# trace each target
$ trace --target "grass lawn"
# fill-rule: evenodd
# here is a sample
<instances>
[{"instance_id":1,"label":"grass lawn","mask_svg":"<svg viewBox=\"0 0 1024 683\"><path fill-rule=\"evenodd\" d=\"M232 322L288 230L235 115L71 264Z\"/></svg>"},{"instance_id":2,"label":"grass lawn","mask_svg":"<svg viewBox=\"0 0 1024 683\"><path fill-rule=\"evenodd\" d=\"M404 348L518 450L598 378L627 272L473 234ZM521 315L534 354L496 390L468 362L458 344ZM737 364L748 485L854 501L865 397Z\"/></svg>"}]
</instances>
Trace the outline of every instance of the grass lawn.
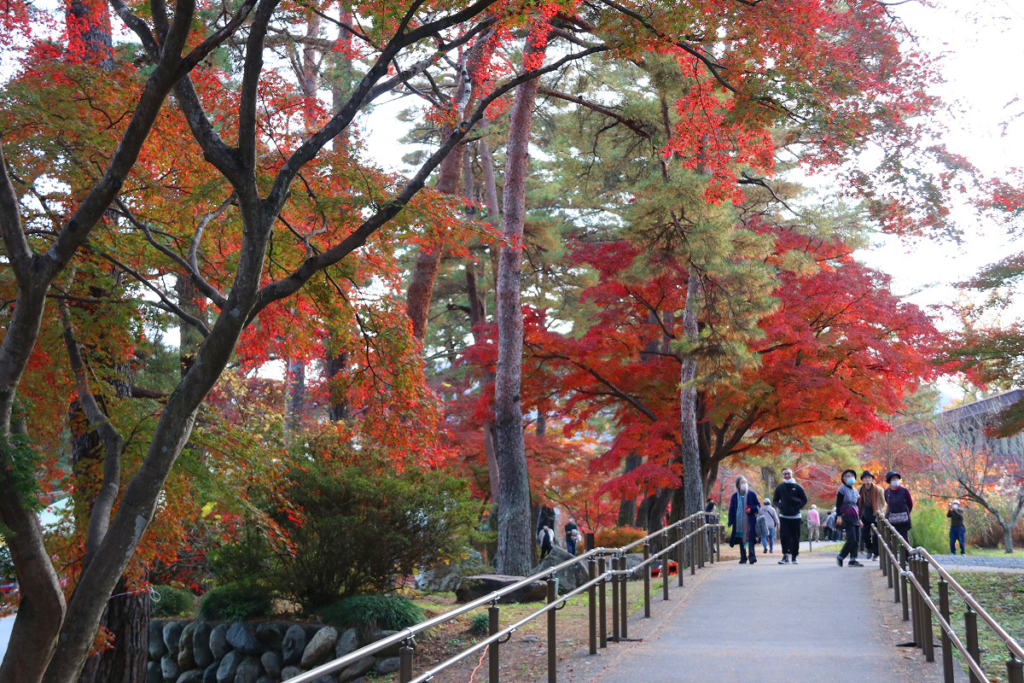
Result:
<instances>
[{"instance_id":1,"label":"grass lawn","mask_svg":"<svg viewBox=\"0 0 1024 683\"><path fill-rule=\"evenodd\" d=\"M972 555L988 557L1024 558L1024 549L1015 548L1013 554L1007 554L1002 547L996 548L980 548L968 546L967 553L968 557Z\"/></svg>"},{"instance_id":2,"label":"grass lawn","mask_svg":"<svg viewBox=\"0 0 1024 683\"><path fill-rule=\"evenodd\" d=\"M1024 643L1024 574L967 572L953 571L952 575L1018 643ZM1006 667L1007 651L1001 640L996 637L980 617L978 621L980 646L982 651L982 666L992 682L1007 681ZM964 604L951 589L950 593L951 611L951 622L961 639L966 643L963 618ZM935 631L937 643L941 631L936 624ZM937 595L937 587L933 592Z\"/></svg>"}]
</instances>

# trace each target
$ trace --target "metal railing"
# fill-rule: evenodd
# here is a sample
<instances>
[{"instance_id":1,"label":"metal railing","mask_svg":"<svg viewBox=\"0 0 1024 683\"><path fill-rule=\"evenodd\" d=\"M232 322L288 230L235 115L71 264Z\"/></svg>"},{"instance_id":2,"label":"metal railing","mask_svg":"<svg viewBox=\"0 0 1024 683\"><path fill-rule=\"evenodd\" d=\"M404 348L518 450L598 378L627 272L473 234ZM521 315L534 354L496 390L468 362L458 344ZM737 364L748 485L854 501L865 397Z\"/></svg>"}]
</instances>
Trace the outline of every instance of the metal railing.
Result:
<instances>
[{"instance_id":1,"label":"metal railing","mask_svg":"<svg viewBox=\"0 0 1024 683\"><path fill-rule=\"evenodd\" d=\"M1008 683L1024 683L1024 649L948 572L927 550L921 547L914 548L899 533L888 520L881 520L881 527L877 523L872 525L879 537L879 546L886 554L879 564L883 575L887 577L888 588L893 590L894 602L902 603L902 619L912 622L914 646L921 648L928 662L935 661L933 633L933 616L941 631L941 653L945 683L954 683L953 647L960 652L969 670L970 683L981 683L989 680L982 668L982 656L978 635L978 616L982 619L1007 649L1008 657L1005 663ZM952 628L950 613L950 588L965 602L964 619L966 645ZM938 606L931 596L931 569L938 573Z\"/></svg>"},{"instance_id":2,"label":"metal railing","mask_svg":"<svg viewBox=\"0 0 1024 683\"><path fill-rule=\"evenodd\" d=\"M669 561L675 557L678 585L684 586L684 566L688 566L691 576L706 564L721 560L722 524L705 523L705 512L698 512L630 544L617 548L594 548L594 534L586 534L586 552L578 556L406 629L289 679L287 683L311 683L324 675L340 671L366 657L399 646L399 683L424 683L432 680L440 672L485 649L489 658L488 683L498 683L501 645L518 629L543 615L547 615L547 666L549 683L557 681L557 612L565 606L568 599L586 592L588 597L589 653L595 655L610 642L621 642L628 639L628 614L627 585L630 575L642 570L645 618L651 616L651 564L660 558L663 600L669 600ZM414 677L415 637L466 613L488 605L489 627L487 637ZM500 599L538 580L545 580L547 605L503 628L500 624ZM557 594L556 573L580 564L586 566L589 578L585 583L562 595ZM641 546L644 558L639 565L627 569L626 553ZM608 633L608 583L611 587L611 637ZM651 541L659 541L660 549L652 554Z\"/></svg>"}]
</instances>

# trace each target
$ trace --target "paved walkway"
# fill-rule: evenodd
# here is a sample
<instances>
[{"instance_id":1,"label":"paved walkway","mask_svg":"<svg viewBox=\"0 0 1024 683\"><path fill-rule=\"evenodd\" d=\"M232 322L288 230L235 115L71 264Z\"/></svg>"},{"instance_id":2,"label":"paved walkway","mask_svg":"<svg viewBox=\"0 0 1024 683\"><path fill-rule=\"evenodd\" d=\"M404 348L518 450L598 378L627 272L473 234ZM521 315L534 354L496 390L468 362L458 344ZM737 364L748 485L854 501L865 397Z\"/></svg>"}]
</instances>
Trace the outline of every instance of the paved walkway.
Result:
<instances>
[{"instance_id":1,"label":"paved walkway","mask_svg":"<svg viewBox=\"0 0 1024 683\"><path fill-rule=\"evenodd\" d=\"M895 647L894 632L885 626L882 616L888 596L878 589L875 575L880 573L876 561L863 568L837 568L834 554L821 552L800 557L800 565L778 565L779 554L761 555L756 566L740 565L734 560L718 565L689 597L684 608L674 611L659 628L645 634L644 641L627 647L593 680L602 683L678 683L683 680L704 683L735 683L743 681L762 683L829 683L921 680L907 669L909 657Z\"/></svg>"}]
</instances>

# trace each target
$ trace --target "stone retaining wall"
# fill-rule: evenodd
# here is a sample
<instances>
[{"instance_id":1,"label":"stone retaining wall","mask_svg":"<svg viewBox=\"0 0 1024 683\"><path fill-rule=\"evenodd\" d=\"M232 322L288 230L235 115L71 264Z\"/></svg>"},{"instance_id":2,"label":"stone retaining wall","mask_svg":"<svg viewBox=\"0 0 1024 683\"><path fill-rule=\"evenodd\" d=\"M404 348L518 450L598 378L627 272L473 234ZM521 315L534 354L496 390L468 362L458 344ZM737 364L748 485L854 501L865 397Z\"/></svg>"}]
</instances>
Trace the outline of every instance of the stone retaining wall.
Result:
<instances>
[{"instance_id":1,"label":"stone retaining wall","mask_svg":"<svg viewBox=\"0 0 1024 683\"><path fill-rule=\"evenodd\" d=\"M330 626L279 622L214 622L171 620L153 620L150 625L147 683L279 683L326 662L350 653L365 645L356 629L340 629ZM321 677L316 683L345 683L363 681L370 672L387 675L399 669L398 645L372 656L364 657L340 672ZM382 630L367 642L372 642L394 633Z\"/></svg>"}]
</instances>

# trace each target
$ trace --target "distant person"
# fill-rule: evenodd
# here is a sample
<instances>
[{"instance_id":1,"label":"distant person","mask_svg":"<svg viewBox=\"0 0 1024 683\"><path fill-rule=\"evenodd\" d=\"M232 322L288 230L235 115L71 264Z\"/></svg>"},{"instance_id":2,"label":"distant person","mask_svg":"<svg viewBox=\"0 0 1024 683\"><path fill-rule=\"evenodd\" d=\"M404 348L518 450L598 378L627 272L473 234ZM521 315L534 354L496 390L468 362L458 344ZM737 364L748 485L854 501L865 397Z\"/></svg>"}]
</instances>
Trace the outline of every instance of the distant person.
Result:
<instances>
[{"instance_id":1,"label":"distant person","mask_svg":"<svg viewBox=\"0 0 1024 683\"><path fill-rule=\"evenodd\" d=\"M712 498L708 498L704 509L705 513L705 523L709 525L717 524L718 520L717 507ZM707 542L708 548L712 548L712 536L713 530L710 528L707 529Z\"/></svg>"},{"instance_id":2,"label":"distant person","mask_svg":"<svg viewBox=\"0 0 1024 683\"><path fill-rule=\"evenodd\" d=\"M833 508L827 516L825 522L826 535L828 541L835 541L835 528L836 510Z\"/></svg>"},{"instance_id":3,"label":"distant person","mask_svg":"<svg viewBox=\"0 0 1024 683\"><path fill-rule=\"evenodd\" d=\"M956 543L959 542L961 556L965 555L965 530L963 510L959 501L954 500L950 504L947 516L950 520L950 531L949 536L950 550L950 554L956 555Z\"/></svg>"},{"instance_id":4,"label":"distant person","mask_svg":"<svg viewBox=\"0 0 1024 683\"><path fill-rule=\"evenodd\" d=\"M541 547L540 558L543 559L551 552L555 535L552 529L545 524L538 533L538 541Z\"/></svg>"},{"instance_id":5,"label":"distant person","mask_svg":"<svg viewBox=\"0 0 1024 683\"><path fill-rule=\"evenodd\" d=\"M753 564L757 562L755 553L756 541L756 520L760 506L759 499L756 493L751 490L745 477L741 476L736 480L736 492L731 496L728 518L728 522L733 531L730 540L730 547L739 543L741 556L740 564Z\"/></svg>"},{"instance_id":6,"label":"distant person","mask_svg":"<svg viewBox=\"0 0 1024 683\"><path fill-rule=\"evenodd\" d=\"M857 481L856 472L848 469L842 473L842 484L837 492L836 501L836 507L838 511L836 525L841 525L846 534L845 542L837 557L837 563L841 568L846 557L850 557L849 567L864 567L858 560L858 548L860 539L861 521L859 505L860 494L854 487Z\"/></svg>"},{"instance_id":7,"label":"distant person","mask_svg":"<svg viewBox=\"0 0 1024 683\"><path fill-rule=\"evenodd\" d=\"M773 553L775 537L780 525L779 517L770 499L765 497L763 506L759 509L758 518L759 531L764 553ZM763 522L763 533L760 529Z\"/></svg>"},{"instance_id":8,"label":"distant person","mask_svg":"<svg viewBox=\"0 0 1024 683\"><path fill-rule=\"evenodd\" d=\"M576 555L577 549L577 544L579 535L578 526L573 518L570 518L568 522L564 527L567 552L572 555Z\"/></svg>"},{"instance_id":9,"label":"distant person","mask_svg":"<svg viewBox=\"0 0 1024 683\"><path fill-rule=\"evenodd\" d=\"M802 515L801 510L808 502L806 494L802 486L795 481L792 468L786 466L782 471L782 481L776 488L772 498L778 512L781 530L781 541L783 556L779 563L786 564L791 561L796 564L799 551Z\"/></svg>"},{"instance_id":10,"label":"distant person","mask_svg":"<svg viewBox=\"0 0 1024 683\"><path fill-rule=\"evenodd\" d=\"M878 546L877 535L871 527L876 523L876 517L882 513L885 505L884 493L880 487L875 486L873 473L864 470L860 478L862 484L859 490L860 500L860 514L862 525L862 548L867 554L867 560L878 559Z\"/></svg>"},{"instance_id":11,"label":"distant person","mask_svg":"<svg viewBox=\"0 0 1024 683\"><path fill-rule=\"evenodd\" d=\"M821 519L816 505L812 505L807 517L808 523L808 537L809 541L820 541Z\"/></svg>"},{"instance_id":12,"label":"distant person","mask_svg":"<svg viewBox=\"0 0 1024 683\"><path fill-rule=\"evenodd\" d=\"M909 532L912 527L911 516L913 505L913 500L909 490L902 485L902 476L897 472L891 471L885 476L888 487L885 492L885 498L887 509L885 517L909 544Z\"/></svg>"}]
</instances>

